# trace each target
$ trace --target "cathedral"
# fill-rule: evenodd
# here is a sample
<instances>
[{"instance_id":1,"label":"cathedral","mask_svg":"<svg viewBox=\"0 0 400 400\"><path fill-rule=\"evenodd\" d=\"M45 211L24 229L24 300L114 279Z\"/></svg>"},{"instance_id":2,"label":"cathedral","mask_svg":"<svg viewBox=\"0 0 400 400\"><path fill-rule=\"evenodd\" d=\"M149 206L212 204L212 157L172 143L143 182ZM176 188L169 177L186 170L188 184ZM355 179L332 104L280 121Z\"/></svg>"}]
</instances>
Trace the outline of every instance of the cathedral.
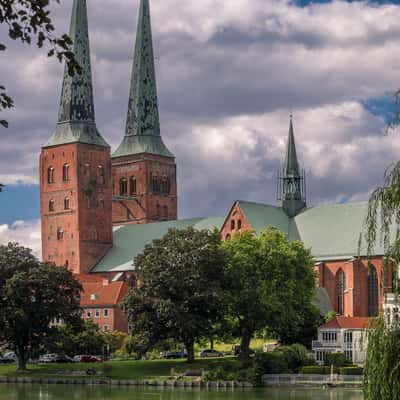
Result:
<instances>
[{"instance_id":1,"label":"cathedral","mask_svg":"<svg viewBox=\"0 0 400 400\"><path fill-rule=\"evenodd\" d=\"M319 299L325 311L334 310L340 315L348 317L365 317L377 315L383 308L383 291L391 291L390 280L383 279L383 248L378 248L372 259L368 260L365 246L359 247L359 238L367 208L367 202L310 207L307 203L305 173L301 170L296 150L293 122L291 117L284 166L279 176L277 187L277 204L273 205L235 201L226 216L177 220L178 195L175 157L163 142L160 127L149 4L149 0L140 0L134 59L125 132L121 136L120 145L113 152L96 125L94 106L86 0L73 0L70 34L76 58L81 67L81 73L70 76L66 68L64 73L57 125L47 143L43 145L40 157L40 174L42 245L43 260L68 267L80 281L84 289L81 302L85 318L91 318L104 331L112 330L127 331L127 322L118 305L126 293L133 273L135 256L141 253L146 245L167 233L170 228L220 229L223 240L228 240L235 234L248 230L258 233L269 226L277 227L292 240L301 240L314 256Z\"/></svg>"}]
</instances>

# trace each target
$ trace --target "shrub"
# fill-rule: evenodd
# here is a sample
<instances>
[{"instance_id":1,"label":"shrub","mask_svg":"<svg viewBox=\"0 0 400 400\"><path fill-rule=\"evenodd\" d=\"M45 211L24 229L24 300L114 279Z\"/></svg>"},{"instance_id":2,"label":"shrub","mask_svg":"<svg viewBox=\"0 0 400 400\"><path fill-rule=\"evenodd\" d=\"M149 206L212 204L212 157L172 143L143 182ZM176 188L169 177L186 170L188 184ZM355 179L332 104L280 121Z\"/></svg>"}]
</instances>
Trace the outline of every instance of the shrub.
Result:
<instances>
[{"instance_id":1,"label":"shrub","mask_svg":"<svg viewBox=\"0 0 400 400\"><path fill-rule=\"evenodd\" d=\"M363 375L363 371L364 371L362 367L355 366L352 366L348 367L343 367L339 369L339 373L342 375Z\"/></svg>"},{"instance_id":2,"label":"shrub","mask_svg":"<svg viewBox=\"0 0 400 400\"><path fill-rule=\"evenodd\" d=\"M283 353L287 363L288 370L294 373L298 373L302 366L310 365L310 363L313 363L313 360L310 360L306 347L300 344L292 344L294 345L282 347L276 350L278 352Z\"/></svg>"},{"instance_id":3,"label":"shrub","mask_svg":"<svg viewBox=\"0 0 400 400\"><path fill-rule=\"evenodd\" d=\"M331 372L331 367L326 366L322 366L315 365L311 366L305 366L301 369L301 373L304 374L312 374L325 375L329 375ZM338 373L338 369L334 367L333 370L334 373Z\"/></svg>"},{"instance_id":4,"label":"shrub","mask_svg":"<svg viewBox=\"0 0 400 400\"><path fill-rule=\"evenodd\" d=\"M324 356L324 364L325 366L329 366L333 365L335 367L343 367L351 365L351 364L346 358L344 353L325 353Z\"/></svg>"},{"instance_id":5,"label":"shrub","mask_svg":"<svg viewBox=\"0 0 400 400\"><path fill-rule=\"evenodd\" d=\"M288 367L287 357L283 352L277 351L272 352L268 353L257 352L254 358L254 367L257 375L260 376L267 374L289 373L290 371Z\"/></svg>"}]
</instances>

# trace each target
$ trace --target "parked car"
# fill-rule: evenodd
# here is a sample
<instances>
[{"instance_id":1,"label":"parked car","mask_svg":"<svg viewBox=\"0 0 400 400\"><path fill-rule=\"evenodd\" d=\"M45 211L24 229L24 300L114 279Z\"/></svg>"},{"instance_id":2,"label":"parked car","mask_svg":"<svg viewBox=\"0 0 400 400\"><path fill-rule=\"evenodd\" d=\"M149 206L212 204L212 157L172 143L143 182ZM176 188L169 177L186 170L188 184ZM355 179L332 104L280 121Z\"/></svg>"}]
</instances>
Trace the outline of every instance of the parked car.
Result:
<instances>
[{"instance_id":1,"label":"parked car","mask_svg":"<svg viewBox=\"0 0 400 400\"><path fill-rule=\"evenodd\" d=\"M39 363L72 363L73 361L73 359L69 357L64 355L52 354L47 354L39 357Z\"/></svg>"},{"instance_id":2,"label":"parked car","mask_svg":"<svg viewBox=\"0 0 400 400\"><path fill-rule=\"evenodd\" d=\"M162 353L162 357L166 359L176 359L185 358L187 355L186 351L169 351Z\"/></svg>"},{"instance_id":3,"label":"parked car","mask_svg":"<svg viewBox=\"0 0 400 400\"><path fill-rule=\"evenodd\" d=\"M12 358L8 358L0 356L0 364L10 364L15 362L16 361Z\"/></svg>"},{"instance_id":4,"label":"parked car","mask_svg":"<svg viewBox=\"0 0 400 400\"><path fill-rule=\"evenodd\" d=\"M8 359L10 359L16 362L17 361L17 357L15 353L13 352L8 352L3 355L3 358Z\"/></svg>"},{"instance_id":5,"label":"parked car","mask_svg":"<svg viewBox=\"0 0 400 400\"><path fill-rule=\"evenodd\" d=\"M103 361L98 357L89 355L78 355L73 358L73 362L84 363L94 363Z\"/></svg>"},{"instance_id":6,"label":"parked car","mask_svg":"<svg viewBox=\"0 0 400 400\"><path fill-rule=\"evenodd\" d=\"M215 357L223 357L224 355L223 353L212 349L207 349L200 351L198 354L198 356L202 358Z\"/></svg>"}]
</instances>

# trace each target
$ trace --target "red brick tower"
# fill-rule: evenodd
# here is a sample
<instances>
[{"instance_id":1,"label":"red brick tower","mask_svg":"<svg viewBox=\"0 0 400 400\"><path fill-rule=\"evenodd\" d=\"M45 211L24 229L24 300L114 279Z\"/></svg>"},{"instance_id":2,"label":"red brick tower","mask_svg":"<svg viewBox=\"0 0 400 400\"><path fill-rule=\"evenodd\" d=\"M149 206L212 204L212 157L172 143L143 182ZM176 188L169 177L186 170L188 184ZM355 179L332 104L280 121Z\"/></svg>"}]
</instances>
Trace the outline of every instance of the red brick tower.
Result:
<instances>
[{"instance_id":1,"label":"red brick tower","mask_svg":"<svg viewBox=\"0 0 400 400\"><path fill-rule=\"evenodd\" d=\"M49 141L43 146L40 159L41 211L42 233L42 251L44 260L67 266L75 273L87 274L112 245L112 192L110 148L96 128L93 100L86 0L74 0L70 33L73 43L73 50L82 69L81 73L70 77L66 67L64 75L57 127Z\"/></svg>"},{"instance_id":2,"label":"red brick tower","mask_svg":"<svg viewBox=\"0 0 400 400\"><path fill-rule=\"evenodd\" d=\"M147 223L153 221L177 219L177 190L175 157L167 148L163 142L160 132L160 128L151 27L149 4L149 0L141 0L139 8L139 19L137 32L126 128L124 138L112 157L113 197L112 217L114 225Z\"/></svg>"}]
</instances>

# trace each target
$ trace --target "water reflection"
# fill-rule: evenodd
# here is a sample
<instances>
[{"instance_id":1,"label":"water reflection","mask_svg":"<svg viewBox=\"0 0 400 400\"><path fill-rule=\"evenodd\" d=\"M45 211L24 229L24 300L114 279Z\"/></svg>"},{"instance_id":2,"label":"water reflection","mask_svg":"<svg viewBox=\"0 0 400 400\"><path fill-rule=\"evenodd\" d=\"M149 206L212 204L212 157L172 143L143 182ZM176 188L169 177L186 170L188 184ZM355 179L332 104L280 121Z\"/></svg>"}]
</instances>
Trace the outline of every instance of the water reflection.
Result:
<instances>
[{"instance_id":1,"label":"water reflection","mask_svg":"<svg viewBox=\"0 0 400 400\"><path fill-rule=\"evenodd\" d=\"M233 391L229 390L223 391L179 390L136 389L130 388L114 388L103 386L44 386L32 386L0 385L0 400L311 400L363 400L362 391L343 389L328 389L324 390L308 389L272 389L244 391Z\"/></svg>"}]
</instances>

